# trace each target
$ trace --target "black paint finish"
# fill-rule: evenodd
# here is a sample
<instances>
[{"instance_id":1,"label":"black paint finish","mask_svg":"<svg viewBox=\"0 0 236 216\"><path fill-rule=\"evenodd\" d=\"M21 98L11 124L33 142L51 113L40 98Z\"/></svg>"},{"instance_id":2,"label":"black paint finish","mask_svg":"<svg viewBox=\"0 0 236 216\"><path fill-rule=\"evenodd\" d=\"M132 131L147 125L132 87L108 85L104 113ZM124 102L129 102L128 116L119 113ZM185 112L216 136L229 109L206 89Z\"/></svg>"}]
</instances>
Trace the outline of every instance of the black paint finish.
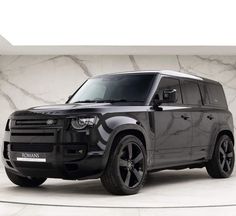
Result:
<instances>
[{"instance_id":1,"label":"black paint finish","mask_svg":"<svg viewBox=\"0 0 236 216\"><path fill-rule=\"evenodd\" d=\"M119 134L131 134L137 136L142 142L146 149L148 170L152 171L170 168L175 169L201 167L211 158L217 138L221 134L228 134L233 140L233 123L232 116L225 103L218 103L217 99L212 99L216 104L210 103L210 92L206 91L208 83L221 87L219 83L201 78L174 72L140 72L126 73L130 76L142 76L150 73L154 78L148 87L148 94L143 102L122 101L117 103L106 101L102 102L96 101L92 102L70 103L71 99L65 104L36 107L14 112L9 118L6 128L2 154L5 167L9 170L18 175L38 177L47 177L69 179L78 179L99 178L105 169L114 141ZM158 90L158 86L164 77L178 80L178 103L163 103L157 107L153 106L152 99ZM188 95L184 95L182 82L188 81L195 82L199 89L200 99L197 104L188 104ZM96 117L95 124L80 130L74 129L71 125L71 118L82 117ZM46 158L46 162L17 161L16 157L21 157L23 153L37 153L39 158ZM116 78L119 74L109 75L109 79ZM48 125L48 120L52 120Z\"/></svg>"}]
</instances>

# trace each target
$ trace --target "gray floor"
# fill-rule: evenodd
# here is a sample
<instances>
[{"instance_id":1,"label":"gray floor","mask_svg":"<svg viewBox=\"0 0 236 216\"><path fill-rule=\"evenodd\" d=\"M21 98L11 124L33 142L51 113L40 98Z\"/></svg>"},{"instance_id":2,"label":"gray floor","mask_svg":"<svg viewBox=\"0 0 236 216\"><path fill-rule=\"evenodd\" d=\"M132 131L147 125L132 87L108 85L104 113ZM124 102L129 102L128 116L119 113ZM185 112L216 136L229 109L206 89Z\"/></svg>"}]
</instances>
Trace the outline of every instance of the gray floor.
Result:
<instances>
[{"instance_id":1,"label":"gray floor","mask_svg":"<svg viewBox=\"0 0 236 216\"><path fill-rule=\"evenodd\" d=\"M7 178L3 169L0 169L0 216L17 215L66 215L110 215L110 213L117 215L155 215L159 213L162 215L222 215L235 215L236 205L236 177L235 173L230 179L210 179L204 169L198 170L166 171L152 174L148 177L145 185L139 194L131 196L115 196L111 195L104 190L99 180L79 181L69 181L50 179L45 182L41 188L21 188L13 185Z\"/></svg>"}]
</instances>

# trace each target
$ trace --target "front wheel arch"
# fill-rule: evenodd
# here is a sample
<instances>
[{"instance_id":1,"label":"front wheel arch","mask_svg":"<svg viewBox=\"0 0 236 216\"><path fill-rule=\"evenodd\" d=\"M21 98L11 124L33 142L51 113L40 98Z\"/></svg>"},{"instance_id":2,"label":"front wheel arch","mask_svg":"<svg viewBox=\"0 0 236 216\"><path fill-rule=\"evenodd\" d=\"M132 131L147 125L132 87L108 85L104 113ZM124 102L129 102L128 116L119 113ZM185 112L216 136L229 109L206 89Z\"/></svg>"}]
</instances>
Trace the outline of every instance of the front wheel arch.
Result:
<instances>
[{"instance_id":1,"label":"front wheel arch","mask_svg":"<svg viewBox=\"0 0 236 216\"><path fill-rule=\"evenodd\" d=\"M144 129L138 127L140 126L134 125L122 125L115 129L115 130L108 140L108 144L104 155L106 163L105 161L105 165L106 164L104 169L106 169L107 164L109 160L110 154L111 156L111 151L115 148L120 139L126 135L133 135L137 137L143 144L146 151L147 157L148 160L149 156L149 150L148 152L149 146L149 142L144 130Z\"/></svg>"},{"instance_id":2,"label":"front wheel arch","mask_svg":"<svg viewBox=\"0 0 236 216\"><path fill-rule=\"evenodd\" d=\"M126 135L122 134L119 139L116 140L118 141L117 145L113 145L113 147L110 152L110 156L106 168L101 177L101 181L103 185L110 193L120 195L129 195L137 193L140 190L144 183L147 171L146 151L143 144L140 139L133 135L128 134ZM130 147L132 150L133 148L129 146L136 146L136 149L130 151ZM139 164L141 159L142 161L138 168L134 166ZM137 174L141 171L142 174L137 178ZM132 183L132 179L134 180L136 175L136 182ZM128 163L133 164L131 168ZM140 153L144 156L139 157ZM123 152L124 149L126 149L126 153ZM138 149L140 149L140 152L136 151ZM134 157L133 157L135 153L137 155ZM121 159L121 166L119 160ZM128 156L126 155L129 151ZM122 167L122 172L121 170ZM133 174L133 178L132 177Z\"/></svg>"},{"instance_id":3,"label":"front wheel arch","mask_svg":"<svg viewBox=\"0 0 236 216\"><path fill-rule=\"evenodd\" d=\"M133 129L126 129L128 130L124 130L117 133L114 138L112 144L112 148L118 143L121 138L127 135L133 135L140 139L143 144L146 150L146 141L145 137L141 131Z\"/></svg>"}]
</instances>

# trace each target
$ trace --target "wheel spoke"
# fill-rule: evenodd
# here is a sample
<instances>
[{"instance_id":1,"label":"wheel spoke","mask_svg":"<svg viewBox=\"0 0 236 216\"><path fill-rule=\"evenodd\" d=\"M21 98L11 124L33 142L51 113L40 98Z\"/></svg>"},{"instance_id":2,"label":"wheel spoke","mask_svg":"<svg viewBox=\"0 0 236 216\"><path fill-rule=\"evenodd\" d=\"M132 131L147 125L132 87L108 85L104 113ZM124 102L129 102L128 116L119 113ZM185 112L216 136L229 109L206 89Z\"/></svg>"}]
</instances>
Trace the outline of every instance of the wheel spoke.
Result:
<instances>
[{"instance_id":1,"label":"wheel spoke","mask_svg":"<svg viewBox=\"0 0 236 216\"><path fill-rule=\"evenodd\" d=\"M225 157L221 163L221 167L223 171L225 164L226 160Z\"/></svg>"},{"instance_id":2,"label":"wheel spoke","mask_svg":"<svg viewBox=\"0 0 236 216\"><path fill-rule=\"evenodd\" d=\"M226 159L227 171L227 172L230 171L231 168L230 167L229 161L227 160Z\"/></svg>"},{"instance_id":3,"label":"wheel spoke","mask_svg":"<svg viewBox=\"0 0 236 216\"><path fill-rule=\"evenodd\" d=\"M234 157L233 156L233 152L229 152L231 153L227 153L227 157L230 158Z\"/></svg>"},{"instance_id":4,"label":"wheel spoke","mask_svg":"<svg viewBox=\"0 0 236 216\"><path fill-rule=\"evenodd\" d=\"M142 178L142 176L140 172L138 171L136 170L138 169L133 169L133 172L139 183Z\"/></svg>"},{"instance_id":5,"label":"wheel spoke","mask_svg":"<svg viewBox=\"0 0 236 216\"><path fill-rule=\"evenodd\" d=\"M127 161L123 159L120 158L119 161L119 166L123 167L127 167Z\"/></svg>"},{"instance_id":6,"label":"wheel spoke","mask_svg":"<svg viewBox=\"0 0 236 216\"><path fill-rule=\"evenodd\" d=\"M128 145L128 151L130 161L132 158L133 153L132 150L132 144L130 142Z\"/></svg>"},{"instance_id":7,"label":"wheel spoke","mask_svg":"<svg viewBox=\"0 0 236 216\"><path fill-rule=\"evenodd\" d=\"M134 157L134 161L133 159L134 164L138 163L139 161L143 159L143 155L141 151L138 156L135 158Z\"/></svg>"},{"instance_id":8,"label":"wheel spoke","mask_svg":"<svg viewBox=\"0 0 236 216\"><path fill-rule=\"evenodd\" d=\"M228 150L228 141L226 139L223 144L224 146L224 152L226 153Z\"/></svg>"},{"instance_id":9,"label":"wheel spoke","mask_svg":"<svg viewBox=\"0 0 236 216\"><path fill-rule=\"evenodd\" d=\"M127 174L125 180L125 185L129 187L130 181L131 173L128 169Z\"/></svg>"},{"instance_id":10,"label":"wheel spoke","mask_svg":"<svg viewBox=\"0 0 236 216\"><path fill-rule=\"evenodd\" d=\"M223 148L221 146L220 149L220 153L223 155L225 155L225 152Z\"/></svg>"}]
</instances>

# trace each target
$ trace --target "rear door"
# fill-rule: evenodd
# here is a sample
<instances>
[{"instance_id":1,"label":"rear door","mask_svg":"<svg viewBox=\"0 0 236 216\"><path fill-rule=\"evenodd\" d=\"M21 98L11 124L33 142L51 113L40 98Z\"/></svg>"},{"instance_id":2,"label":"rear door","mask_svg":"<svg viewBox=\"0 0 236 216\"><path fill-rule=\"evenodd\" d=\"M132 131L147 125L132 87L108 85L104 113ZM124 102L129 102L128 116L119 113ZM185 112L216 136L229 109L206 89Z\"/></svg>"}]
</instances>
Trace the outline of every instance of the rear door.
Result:
<instances>
[{"instance_id":1,"label":"rear door","mask_svg":"<svg viewBox=\"0 0 236 216\"><path fill-rule=\"evenodd\" d=\"M208 158L209 153L211 146L215 141L215 138L218 131L219 114L221 109L227 107L224 94L221 86L214 83L199 82L199 84L203 101L203 105L200 113L196 114L195 117L194 138L193 147L192 159L195 160L205 159Z\"/></svg>"},{"instance_id":2,"label":"rear door","mask_svg":"<svg viewBox=\"0 0 236 216\"><path fill-rule=\"evenodd\" d=\"M155 165L158 167L164 167L176 165L186 162L190 160L191 145L192 133L192 123L190 114L188 111L188 107L185 107L182 102L182 97L180 87L180 83L179 79L174 78L170 77L162 77L159 84L156 93L158 94L160 101L162 98L163 90L170 89L176 89L177 95L177 102L175 103L162 104L160 107L162 109L154 111L156 144L155 147Z\"/></svg>"}]
</instances>

